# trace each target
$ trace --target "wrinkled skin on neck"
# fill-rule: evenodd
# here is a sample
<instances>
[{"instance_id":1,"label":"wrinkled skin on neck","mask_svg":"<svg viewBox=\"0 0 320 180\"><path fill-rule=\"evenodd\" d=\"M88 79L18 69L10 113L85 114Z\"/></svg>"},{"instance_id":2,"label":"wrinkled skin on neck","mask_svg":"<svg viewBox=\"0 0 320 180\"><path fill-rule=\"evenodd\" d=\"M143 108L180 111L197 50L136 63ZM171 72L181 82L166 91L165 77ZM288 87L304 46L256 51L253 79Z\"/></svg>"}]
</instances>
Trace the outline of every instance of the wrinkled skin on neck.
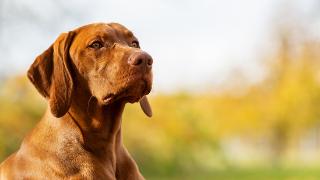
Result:
<instances>
[{"instance_id":1,"label":"wrinkled skin on neck","mask_svg":"<svg viewBox=\"0 0 320 180\"><path fill-rule=\"evenodd\" d=\"M93 154L95 158L103 167L109 171L109 174L115 174L119 177L116 179L124 179L128 178L124 174L129 174L138 172L137 167L132 159L125 149L122 144L121 129L121 116L124 109L125 103L120 101L108 105L100 104L96 99L90 98L89 93L87 97L79 96L72 103L68 114L64 117L74 122L79 129L80 137L83 148ZM138 177L142 178L141 174L137 174ZM127 171L131 168L132 172ZM121 178L120 174L125 177Z\"/></svg>"}]
</instances>

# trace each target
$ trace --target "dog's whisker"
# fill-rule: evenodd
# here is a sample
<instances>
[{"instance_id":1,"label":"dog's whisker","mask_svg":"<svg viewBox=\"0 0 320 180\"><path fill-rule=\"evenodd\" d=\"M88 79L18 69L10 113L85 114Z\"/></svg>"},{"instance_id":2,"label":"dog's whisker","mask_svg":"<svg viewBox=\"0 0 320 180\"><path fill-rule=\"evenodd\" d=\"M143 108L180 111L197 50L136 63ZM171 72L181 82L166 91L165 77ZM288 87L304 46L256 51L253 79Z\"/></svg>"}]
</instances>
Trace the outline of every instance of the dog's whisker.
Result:
<instances>
[{"instance_id":1,"label":"dog's whisker","mask_svg":"<svg viewBox=\"0 0 320 180\"><path fill-rule=\"evenodd\" d=\"M90 104L93 99L94 98L96 97L92 95L91 96L88 101L86 109L88 115L90 118L90 110L89 107L90 109Z\"/></svg>"}]
</instances>

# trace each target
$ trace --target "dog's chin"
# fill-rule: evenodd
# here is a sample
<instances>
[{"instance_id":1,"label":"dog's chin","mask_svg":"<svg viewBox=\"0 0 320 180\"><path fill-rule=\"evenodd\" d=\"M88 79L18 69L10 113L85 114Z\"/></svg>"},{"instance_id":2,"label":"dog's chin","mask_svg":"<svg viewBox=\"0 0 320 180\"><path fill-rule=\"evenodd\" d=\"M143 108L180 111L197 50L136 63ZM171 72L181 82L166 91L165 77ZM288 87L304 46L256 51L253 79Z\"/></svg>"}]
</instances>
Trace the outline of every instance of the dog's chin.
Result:
<instances>
[{"instance_id":1,"label":"dog's chin","mask_svg":"<svg viewBox=\"0 0 320 180\"><path fill-rule=\"evenodd\" d=\"M117 92L118 93L110 93L103 97L102 99L102 103L105 105L109 105L116 102L130 103L134 103L139 101L143 96L149 94L151 90L152 84L152 83L153 82L142 79L138 79L140 80L133 81L124 87L118 89Z\"/></svg>"},{"instance_id":2,"label":"dog's chin","mask_svg":"<svg viewBox=\"0 0 320 180\"><path fill-rule=\"evenodd\" d=\"M144 80L140 80L140 81L135 82L130 86L126 87L126 92L123 96L122 100L126 102L133 103L137 102L145 95L149 94L151 90L151 84Z\"/></svg>"}]
</instances>

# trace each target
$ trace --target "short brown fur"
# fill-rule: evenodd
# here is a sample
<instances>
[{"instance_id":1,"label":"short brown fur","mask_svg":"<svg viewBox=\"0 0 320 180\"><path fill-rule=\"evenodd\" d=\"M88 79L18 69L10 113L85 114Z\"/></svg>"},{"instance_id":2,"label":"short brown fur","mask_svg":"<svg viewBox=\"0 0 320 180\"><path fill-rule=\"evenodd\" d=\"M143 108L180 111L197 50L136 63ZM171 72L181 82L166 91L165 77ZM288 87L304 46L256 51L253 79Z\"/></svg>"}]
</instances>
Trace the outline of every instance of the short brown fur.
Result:
<instances>
[{"instance_id":1,"label":"short brown fur","mask_svg":"<svg viewBox=\"0 0 320 180\"><path fill-rule=\"evenodd\" d=\"M144 179L135 162L122 143L121 128L121 115L127 102L136 102L149 93L152 85L151 56L141 50L133 33L123 26L116 23L97 23L84 26L69 32L61 34L53 44L45 52L38 56L28 71L28 77L39 92L43 96L48 100L49 107L42 119L30 133L25 137L19 150L6 159L0 166L0 179L108 179L113 180L117 179L136 180Z\"/></svg>"}]
</instances>

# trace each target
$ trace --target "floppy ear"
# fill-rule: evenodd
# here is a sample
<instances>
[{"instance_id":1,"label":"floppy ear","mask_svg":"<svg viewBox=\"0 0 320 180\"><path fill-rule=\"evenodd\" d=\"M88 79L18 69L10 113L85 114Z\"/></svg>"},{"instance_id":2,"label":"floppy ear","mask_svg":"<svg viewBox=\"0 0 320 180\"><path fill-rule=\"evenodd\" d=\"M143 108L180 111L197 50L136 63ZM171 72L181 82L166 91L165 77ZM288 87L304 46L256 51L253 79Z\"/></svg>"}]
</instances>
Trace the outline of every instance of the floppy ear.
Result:
<instances>
[{"instance_id":1,"label":"floppy ear","mask_svg":"<svg viewBox=\"0 0 320 180\"><path fill-rule=\"evenodd\" d=\"M144 96L140 99L139 104L140 102L140 106L143 111L148 117L152 117L152 113L153 115L151 107L146 96Z\"/></svg>"},{"instance_id":2,"label":"floppy ear","mask_svg":"<svg viewBox=\"0 0 320 180\"><path fill-rule=\"evenodd\" d=\"M33 84L42 96L48 99L52 114L56 117L60 117L64 115L68 110L70 106L73 89L73 82L70 70L69 53L69 48L71 44L74 34L72 31L68 33L62 33L52 45L44 52L36 58L34 62L31 66L28 71L28 77Z\"/></svg>"}]
</instances>

